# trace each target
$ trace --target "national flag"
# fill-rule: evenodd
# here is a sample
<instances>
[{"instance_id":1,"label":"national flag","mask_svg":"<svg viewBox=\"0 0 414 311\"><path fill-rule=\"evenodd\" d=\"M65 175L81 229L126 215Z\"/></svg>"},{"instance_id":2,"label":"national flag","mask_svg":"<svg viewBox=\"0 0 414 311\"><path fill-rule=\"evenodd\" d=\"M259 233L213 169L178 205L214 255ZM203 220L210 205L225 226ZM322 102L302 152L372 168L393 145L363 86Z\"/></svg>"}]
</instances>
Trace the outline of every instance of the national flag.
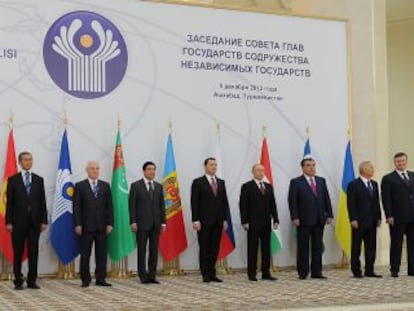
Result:
<instances>
[{"instance_id":1,"label":"national flag","mask_svg":"<svg viewBox=\"0 0 414 311\"><path fill-rule=\"evenodd\" d=\"M17 174L17 167L15 147L14 140L13 130L11 129L8 136L7 149L6 154L6 158L4 168L3 181L1 189L0 212L0 250L7 261L11 264L13 263L13 251L11 238L11 234L6 230L5 219L7 203L7 190L8 178L16 174ZM27 259L27 247L25 247L24 253L22 259L23 261Z\"/></svg>"},{"instance_id":2,"label":"national flag","mask_svg":"<svg viewBox=\"0 0 414 311\"><path fill-rule=\"evenodd\" d=\"M166 261L170 261L174 259L187 248L187 240L185 230L181 200L179 190L179 186L176 168L172 137L170 132L167 142L163 182L165 201L167 224L165 231L162 232L160 236L159 247L161 254Z\"/></svg>"},{"instance_id":3,"label":"national flag","mask_svg":"<svg viewBox=\"0 0 414 311\"><path fill-rule=\"evenodd\" d=\"M228 225L226 230L223 229L221 238L219 251L218 255L217 260L221 260L227 257L235 248L235 240L230 209L230 207L227 211L227 219ZM217 133L217 139L215 148L216 148L214 156L218 164L216 174L216 176L222 179L225 179L223 166L223 162L221 154L220 142L219 133Z\"/></svg>"},{"instance_id":4,"label":"national flag","mask_svg":"<svg viewBox=\"0 0 414 311\"><path fill-rule=\"evenodd\" d=\"M261 152L260 163L264 166L265 172L265 180L273 186L273 181L271 165L270 157L268 147L267 140L265 136L263 139ZM283 245L282 246L282 241L279 230L272 230L271 233L271 255L275 255L282 249Z\"/></svg>"},{"instance_id":5,"label":"national flag","mask_svg":"<svg viewBox=\"0 0 414 311\"><path fill-rule=\"evenodd\" d=\"M304 147L303 158L308 157L306 156L311 156L311 149L310 142L310 138L308 137L305 143Z\"/></svg>"},{"instance_id":6,"label":"national flag","mask_svg":"<svg viewBox=\"0 0 414 311\"><path fill-rule=\"evenodd\" d=\"M346 148L342 180L342 184L340 192L339 199L336 221L335 232L338 242L341 248L347 257L350 258L351 248L351 226L350 224L347 206L347 189L348 185L351 181L355 179L354 169L351 148L351 143L352 142L348 141Z\"/></svg>"},{"instance_id":7,"label":"national flag","mask_svg":"<svg viewBox=\"0 0 414 311\"><path fill-rule=\"evenodd\" d=\"M112 261L117 262L130 254L136 247L136 235L130 230L130 224L128 194L128 184L126 178L126 172L123 154L121 134L118 129L116 140L114 156L113 172L111 186L111 190L113 206L114 220L114 226L112 231L108 237L108 254Z\"/></svg>"},{"instance_id":8,"label":"national flag","mask_svg":"<svg viewBox=\"0 0 414 311\"><path fill-rule=\"evenodd\" d=\"M80 241L74 230L73 207L73 198L74 186L72 180L72 174L68 140L66 128L62 137L60 155L55 190L54 203L52 211L51 232L50 236L51 242L57 256L62 263L66 265L76 258L80 252Z\"/></svg>"}]
</instances>

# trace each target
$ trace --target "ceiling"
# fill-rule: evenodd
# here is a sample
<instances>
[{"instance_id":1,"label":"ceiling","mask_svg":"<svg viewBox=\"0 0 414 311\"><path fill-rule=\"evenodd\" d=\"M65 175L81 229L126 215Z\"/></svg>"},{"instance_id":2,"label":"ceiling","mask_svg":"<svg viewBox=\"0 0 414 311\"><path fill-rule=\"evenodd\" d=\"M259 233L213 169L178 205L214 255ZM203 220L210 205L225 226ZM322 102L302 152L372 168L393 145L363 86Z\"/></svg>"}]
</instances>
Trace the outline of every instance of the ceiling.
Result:
<instances>
[{"instance_id":1,"label":"ceiling","mask_svg":"<svg viewBox=\"0 0 414 311\"><path fill-rule=\"evenodd\" d=\"M414 19L414 0L386 0L387 17L387 21L390 22L401 21L405 20Z\"/></svg>"}]
</instances>

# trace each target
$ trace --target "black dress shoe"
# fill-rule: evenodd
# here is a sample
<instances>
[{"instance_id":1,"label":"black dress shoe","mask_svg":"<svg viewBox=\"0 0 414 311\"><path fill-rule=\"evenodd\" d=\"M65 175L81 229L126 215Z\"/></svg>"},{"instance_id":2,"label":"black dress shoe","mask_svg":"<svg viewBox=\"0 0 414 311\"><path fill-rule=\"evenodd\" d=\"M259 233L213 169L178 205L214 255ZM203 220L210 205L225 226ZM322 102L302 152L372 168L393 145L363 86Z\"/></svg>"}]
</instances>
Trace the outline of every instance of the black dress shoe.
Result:
<instances>
[{"instance_id":1,"label":"black dress shoe","mask_svg":"<svg viewBox=\"0 0 414 311\"><path fill-rule=\"evenodd\" d=\"M40 289L40 287L35 283L31 284L28 284L28 288L33 289Z\"/></svg>"},{"instance_id":2,"label":"black dress shoe","mask_svg":"<svg viewBox=\"0 0 414 311\"><path fill-rule=\"evenodd\" d=\"M254 276L250 276L248 277L249 281L257 282L259 280Z\"/></svg>"},{"instance_id":3,"label":"black dress shoe","mask_svg":"<svg viewBox=\"0 0 414 311\"><path fill-rule=\"evenodd\" d=\"M326 279L328 278L322 275L312 275L311 278L316 279Z\"/></svg>"},{"instance_id":4,"label":"black dress shoe","mask_svg":"<svg viewBox=\"0 0 414 311\"><path fill-rule=\"evenodd\" d=\"M210 277L206 276L202 278L202 281L205 283L210 283L211 281Z\"/></svg>"},{"instance_id":5,"label":"black dress shoe","mask_svg":"<svg viewBox=\"0 0 414 311\"><path fill-rule=\"evenodd\" d=\"M305 275L300 275L299 278L300 280L304 280L308 277Z\"/></svg>"},{"instance_id":6,"label":"black dress shoe","mask_svg":"<svg viewBox=\"0 0 414 311\"><path fill-rule=\"evenodd\" d=\"M271 276L273 275L263 275L262 278L262 280L276 281L277 279L278 278Z\"/></svg>"},{"instance_id":7,"label":"black dress shoe","mask_svg":"<svg viewBox=\"0 0 414 311\"><path fill-rule=\"evenodd\" d=\"M357 279L363 278L363 277L362 273L357 273L353 274L354 279L355 278L359 278Z\"/></svg>"},{"instance_id":8,"label":"black dress shoe","mask_svg":"<svg viewBox=\"0 0 414 311\"><path fill-rule=\"evenodd\" d=\"M152 282L148 279L140 279L140 282L143 284L149 284Z\"/></svg>"},{"instance_id":9,"label":"black dress shoe","mask_svg":"<svg viewBox=\"0 0 414 311\"><path fill-rule=\"evenodd\" d=\"M391 272L391 277L396 278L400 277L399 276L398 272Z\"/></svg>"},{"instance_id":10,"label":"black dress shoe","mask_svg":"<svg viewBox=\"0 0 414 311\"><path fill-rule=\"evenodd\" d=\"M373 273L365 273L365 277L374 278L382 278L382 275L380 275Z\"/></svg>"},{"instance_id":11,"label":"black dress shoe","mask_svg":"<svg viewBox=\"0 0 414 311\"><path fill-rule=\"evenodd\" d=\"M157 279L153 278L154 279L149 279L150 283L156 284L160 284L160 283Z\"/></svg>"},{"instance_id":12,"label":"black dress shoe","mask_svg":"<svg viewBox=\"0 0 414 311\"><path fill-rule=\"evenodd\" d=\"M109 287L113 285L105 281L97 281L96 283L96 287L97 286Z\"/></svg>"},{"instance_id":13,"label":"black dress shoe","mask_svg":"<svg viewBox=\"0 0 414 311\"><path fill-rule=\"evenodd\" d=\"M220 279L219 278L215 276L210 278L211 280L211 281L220 283L224 281Z\"/></svg>"},{"instance_id":14,"label":"black dress shoe","mask_svg":"<svg viewBox=\"0 0 414 311\"><path fill-rule=\"evenodd\" d=\"M82 288L86 288L89 287L90 283L88 282L82 282L81 286Z\"/></svg>"},{"instance_id":15,"label":"black dress shoe","mask_svg":"<svg viewBox=\"0 0 414 311\"><path fill-rule=\"evenodd\" d=\"M14 288L16 290L23 290L24 289L22 284L16 284Z\"/></svg>"}]
</instances>

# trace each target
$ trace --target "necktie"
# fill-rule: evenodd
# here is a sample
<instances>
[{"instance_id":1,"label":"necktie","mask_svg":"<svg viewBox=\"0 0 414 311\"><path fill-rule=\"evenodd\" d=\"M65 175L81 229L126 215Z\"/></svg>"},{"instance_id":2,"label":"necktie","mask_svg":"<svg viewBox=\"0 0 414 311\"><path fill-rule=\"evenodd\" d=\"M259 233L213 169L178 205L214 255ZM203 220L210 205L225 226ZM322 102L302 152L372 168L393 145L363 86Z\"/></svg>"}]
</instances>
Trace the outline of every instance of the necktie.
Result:
<instances>
[{"instance_id":1,"label":"necktie","mask_svg":"<svg viewBox=\"0 0 414 311\"><path fill-rule=\"evenodd\" d=\"M263 182L262 181L258 184L260 184L260 190L264 196L265 192L265 187Z\"/></svg>"},{"instance_id":2,"label":"necktie","mask_svg":"<svg viewBox=\"0 0 414 311\"><path fill-rule=\"evenodd\" d=\"M152 182L148 182L148 191L151 199L152 199L154 194L154 190L153 187Z\"/></svg>"},{"instance_id":3,"label":"necktie","mask_svg":"<svg viewBox=\"0 0 414 311\"><path fill-rule=\"evenodd\" d=\"M95 199L96 198L98 197L98 193L99 189L98 188L97 182L95 179L92 183L93 188L92 188Z\"/></svg>"},{"instance_id":4,"label":"necktie","mask_svg":"<svg viewBox=\"0 0 414 311\"><path fill-rule=\"evenodd\" d=\"M404 171L402 174L403 180L407 187L408 186L409 186L410 183L409 178L408 178L406 173Z\"/></svg>"},{"instance_id":5,"label":"necktie","mask_svg":"<svg viewBox=\"0 0 414 311\"><path fill-rule=\"evenodd\" d=\"M313 177L311 177L310 180L310 186L312 191L315 196L317 195L317 187L315 181Z\"/></svg>"},{"instance_id":6,"label":"necktie","mask_svg":"<svg viewBox=\"0 0 414 311\"><path fill-rule=\"evenodd\" d=\"M217 194L217 183L215 178L213 176L211 179L211 183L210 183L212 191L213 191L214 196L218 195Z\"/></svg>"},{"instance_id":7,"label":"necktie","mask_svg":"<svg viewBox=\"0 0 414 311\"><path fill-rule=\"evenodd\" d=\"M25 177L24 184L25 186L26 192L29 196L31 189L30 172L25 172Z\"/></svg>"},{"instance_id":8,"label":"necktie","mask_svg":"<svg viewBox=\"0 0 414 311\"><path fill-rule=\"evenodd\" d=\"M372 184L370 180L368 180L367 185L369 192L369 193L372 197L373 193L373 188Z\"/></svg>"}]
</instances>

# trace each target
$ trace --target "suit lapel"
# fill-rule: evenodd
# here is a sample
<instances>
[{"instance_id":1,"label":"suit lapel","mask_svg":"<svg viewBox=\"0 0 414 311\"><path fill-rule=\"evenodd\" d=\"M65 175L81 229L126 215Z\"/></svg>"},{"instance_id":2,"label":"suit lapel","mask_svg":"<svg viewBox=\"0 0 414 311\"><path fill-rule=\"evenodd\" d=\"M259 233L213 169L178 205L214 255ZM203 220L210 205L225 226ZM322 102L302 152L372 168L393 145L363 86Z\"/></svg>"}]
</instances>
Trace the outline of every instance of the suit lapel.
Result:
<instances>
[{"instance_id":1,"label":"suit lapel","mask_svg":"<svg viewBox=\"0 0 414 311\"><path fill-rule=\"evenodd\" d=\"M313 197L317 197L318 196L314 194L310 185L307 179L303 174L302 177L302 181L305 185L305 186ZM319 188L320 188L317 181L316 177L314 177L316 186L317 188L317 193L319 192Z\"/></svg>"},{"instance_id":2,"label":"suit lapel","mask_svg":"<svg viewBox=\"0 0 414 311\"><path fill-rule=\"evenodd\" d=\"M208 176L203 176L203 180L204 180L205 187L209 187L208 188L210 192L213 197L217 197L214 194L214 193L211 186L210 182L207 177ZM219 182L217 178L218 177L214 177L216 178L217 186L217 195L218 193L219 189L220 185L219 187Z\"/></svg>"}]
</instances>

